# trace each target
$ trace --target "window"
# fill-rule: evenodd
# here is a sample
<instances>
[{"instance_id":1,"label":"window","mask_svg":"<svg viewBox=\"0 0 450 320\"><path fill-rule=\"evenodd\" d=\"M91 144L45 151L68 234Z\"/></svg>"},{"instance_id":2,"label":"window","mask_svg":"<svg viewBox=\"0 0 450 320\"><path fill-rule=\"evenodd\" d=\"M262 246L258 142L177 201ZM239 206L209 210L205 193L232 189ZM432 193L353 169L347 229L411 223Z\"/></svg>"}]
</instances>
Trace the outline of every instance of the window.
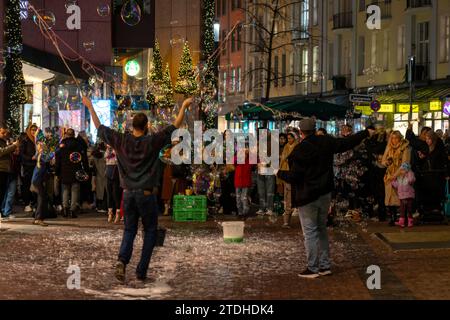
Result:
<instances>
[{"instance_id":1,"label":"window","mask_svg":"<svg viewBox=\"0 0 450 320\"><path fill-rule=\"evenodd\" d=\"M308 38L309 18L309 6L310 0L305 0L301 2L300 22L301 38Z\"/></svg>"},{"instance_id":2,"label":"window","mask_svg":"<svg viewBox=\"0 0 450 320\"><path fill-rule=\"evenodd\" d=\"M226 15L227 13L227 6L228 0L222 0L222 15Z\"/></svg>"},{"instance_id":3,"label":"window","mask_svg":"<svg viewBox=\"0 0 450 320\"><path fill-rule=\"evenodd\" d=\"M350 75L351 73L351 52L352 54L351 45L351 40L346 40L344 41L343 54L343 61L342 68L343 66L342 75Z\"/></svg>"},{"instance_id":4,"label":"window","mask_svg":"<svg viewBox=\"0 0 450 320\"><path fill-rule=\"evenodd\" d=\"M309 64L308 57L308 49L306 48L304 48L302 52L302 63L301 72L303 81L307 79L308 75Z\"/></svg>"},{"instance_id":5,"label":"window","mask_svg":"<svg viewBox=\"0 0 450 320\"><path fill-rule=\"evenodd\" d=\"M390 31L385 29L384 34L383 55L383 69L384 71L388 71L389 70L389 66L390 48Z\"/></svg>"},{"instance_id":6,"label":"window","mask_svg":"<svg viewBox=\"0 0 450 320\"><path fill-rule=\"evenodd\" d=\"M334 45L333 43L329 43L328 48L328 73L329 77L327 78L331 79L334 75Z\"/></svg>"},{"instance_id":7,"label":"window","mask_svg":"<svg viewBox=\"0 0 450 320\"><path fill-rule=\"evenodd\" d=\"M249 67L248 80L248 91L251 92L252 92L253 86L253 63L249 63Z\"/></svg>"},{"instance_id":8,"label":"window","mask_svg":"<svg viewBox=\"0 0 450 320\"><path fill-rule=\"evenodd\" d=\"M221 12L222 0L216 0L216 17L220 17L221 16Z\"/></svg>"},{"instance_id":9,"label":"window","mask_svg":"<svg viewBox=\"0 0 450 320\"><path fill-rule=\"evenodd\" d=\"M405 25L401 25L398 29L397 40L397 68L402 70L405 66L406 62L406 27Z\"/></svg>"},{"instance_id":10,"label":"window","mask_svg":"<svg viewBox=\"0 0 450 320\"><path fill-rule=\"evenodd\" d=\"M429 61L429 22L424 22L418 24L418 61L419 64L427 64Z\"/></svg>"},{"instance_id":11,"label":"window","mask_svg":"<svg viewBox=\"0 0 450 320\"><path fill-rule=\"evenodd\" d=\"M377 33L372 33L371 46L371 66L376 66L377 64Z\"/></svg>"},{"instance_id":12,"label":"window","mask_svg":"<svg viewBox=\"0 0 450 320\"><path fill-rule=\"evenodd\" d=\"M225 56L227 55L227 49L228 43L225 39L227 35L227 31L225 30L223 30L222 33L222 55Z\"/></svg>"},{"instance_id":13,"label":"window","mask_svg":"<svg viewBox=\"0 0 450 320\"><path fill-rule=\"evenodd\" d=\"M441 63L448 62L450 61L450 16L444 16L442 17L441 18L441 25L440 29L441 33L440 42L440 61Z\"/></svg>"},{"instance_id":14,"label":"window","mask_svg":"<svg viewBox=\"0 0 450 320\"><path fill-rule=\"evenodd\" d=\"M313 76L312 78L313 82L317 83L319 80L319 46L314 46L313 51Z\"/></svg>"},{"instance_id":15,"label":"window","mask_svg":"<svg viewBox=\"0 0 450 320\"><path fill-rule=\"evenodd\" d=\"M237 28L237 35L236 39L237 45L237 51L240 51L242 47L241 48L242 43L241 45L242 33L242 25L239 25Z\"/></svg>"},{"instance_id":16,"label":"window","mask_svg":"<svg viewBox=\"0 0 450 320\"><path fill-rule=\"evenodd\" d=\"M235 92L236 84L236 69L232 69L231 72L230 86L230 90L231 92Z\"/></svg>"},{"instance_id":17,"label":"window","mask_svg":"<svg viewBox=\"0 0 450 320\"><path fill-rule=\"evenodd\" d=\"M223 73L223 78L222 76L223 82L223 96L226 96L227 88L227 81L228 81L227 77L227 73L225 70Z\"/></svg>"},{"instance_id":18,"label":"window","mask_svg":"<svg viewBox=\"0 0 450 320\"><path fill-rule=\"evenodd\" d=\"M241 92L242 90L241 86L242 80L242 72L241 67L238 67L236 70L236 92Z\"/></svg>"},{"instance_id":19,"label":"window","mask_svg":"<svg viewBox=\"0 0 450 320\"><path fill-rule=\"evenodd\" d=\"M294 52L291 52L290 55L289 62L290 66L290 70L289 71L291 80L290 83L292 86L294 83L294 79L295 79L294 75L295 71L294 56Z\"/></svg>"},{"instance_id":20,"label":"window","mask_svg":"<svg viewBox=\"0 0 450 320\"><path fill-rule=\"evenodd\" d=\"M363 75L365 67L365 54L366 56L365 47L365 38L364 36L360 36L359 38L358 47L358 73L359 75Z\"/></svg>"},{"instance_id":21,"label":"window","mask_svg":"<svg viewBox=\"0 0 450 320\"><path fill-rule=\"evenodd\" d=\"M236 50L236 30L232 32L231 37L231 52L235 52Z\"/></svg>"},{"instance_id":22,"label":"window","mask_svg":"<svg viewBox=\"0 0 450 320\"><path fill-rule=\"evenodd\" d=\"M282 56L282 85L283 87L286 86L286 61L287 63L286 59L286 55L285 52Z\"/></svg>"},{"instance_id":23,"label":"window","mask_svg":"<svg viewBox=\"0 0 450 320\"><path fill-rule=\"evenodd\" d=\"M359 11L361 12L366 11L366 7L365 0L359 0Z\"/></svg>"},{"instance_id":24,"label":"window","mask_svg":"<svg viewBox=\"0 0 450 320\"><path fill-rule=\"evenodd\" d=\"M274 86L277 87L278 87L279 68L279 57L277 56L275 56L274 67Z\"/></svg>"},{"instance_id":25,"label":"window","mask_svg":"<svg viewBox=\"0 0 450 320\"><path fill-rule=\"evenodd\" d=\"M318 25L318 0L313 0L313 24L314 26Z\"/></svg>"}]
</instances>

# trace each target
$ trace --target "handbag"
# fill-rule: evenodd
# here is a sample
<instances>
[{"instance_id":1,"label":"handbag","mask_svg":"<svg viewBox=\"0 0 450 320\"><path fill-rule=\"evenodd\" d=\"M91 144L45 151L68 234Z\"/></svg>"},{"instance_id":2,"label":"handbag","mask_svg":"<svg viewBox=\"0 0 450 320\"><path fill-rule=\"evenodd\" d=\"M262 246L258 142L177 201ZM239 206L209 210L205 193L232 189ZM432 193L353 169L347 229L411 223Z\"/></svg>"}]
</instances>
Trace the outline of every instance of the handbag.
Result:
<instances>
[{"instance_id":1,"label":"handbag","mask_svg":"<svg viewBox=\"0 0 450 320\"><path fill-rule=\"evenodd\" d=\"M83 162L81 162L81 169L77 171L76 170L75 177L79 182L87 182L90 178L89 174L85 171L83 164Z\"/></svg>"},{"instance_id":2,"label":"handbag","mask_svg":"<svg viewBox=\"0 0 450 320\"><path fill-rule=\"evenodd\" d=\"M449 180L447 180L446 183L446 191L445 189L446 195L444 203L444 212L446 217L450 218L450 195L449 190L450 192L449 184Z\"/></svg>"}]
</instances>

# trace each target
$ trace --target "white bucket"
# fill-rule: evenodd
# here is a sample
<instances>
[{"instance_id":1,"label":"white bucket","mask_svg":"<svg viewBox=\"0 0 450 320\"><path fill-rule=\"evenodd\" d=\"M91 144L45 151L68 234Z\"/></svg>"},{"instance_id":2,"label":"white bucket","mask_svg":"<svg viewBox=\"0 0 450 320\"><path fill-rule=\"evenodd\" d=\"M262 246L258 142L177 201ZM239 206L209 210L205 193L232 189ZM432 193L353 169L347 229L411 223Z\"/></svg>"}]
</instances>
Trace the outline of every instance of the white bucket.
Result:
<instances>
[{"instance_id":1,"label":"white bucket","mask_svg":"<svg viewBox=\"0 0 450 320\"><path fill-rule=\"evenodd\" d=\"M224 241L229 243L236 242L243 242L244 236L244 226L245 226L244 222L240 221L236 221L232 222L222 222L223 232Z\"/></svg>"}]
</instances>

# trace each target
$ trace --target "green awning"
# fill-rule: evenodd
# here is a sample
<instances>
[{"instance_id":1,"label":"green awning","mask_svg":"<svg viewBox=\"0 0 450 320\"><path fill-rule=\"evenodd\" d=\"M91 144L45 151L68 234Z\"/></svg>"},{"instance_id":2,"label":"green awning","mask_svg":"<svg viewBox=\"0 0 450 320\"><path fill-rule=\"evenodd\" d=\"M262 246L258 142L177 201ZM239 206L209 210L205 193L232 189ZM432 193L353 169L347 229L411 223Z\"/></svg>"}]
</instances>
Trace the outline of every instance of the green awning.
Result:
<instances>
[{"instance_id":1,"label":"green awning","mask_svg":"<svg viewBox=\"0 0 450 320\"><path fill-rule=\"evenodd\" d=\"M288 120L291 119L297 119L303 117L315 117L321 120L329 120L332 118L345 118L348 109L344 106L334 104L314 99L300 99L296 100L284 101L268 103L265 105L273 110L279 111L285 113L291 114L291 116L286 116L282 118ZM245 118L251 120L273 120L273 112L265 110L259 106L255 106L242 110Z\"/></svg>"},{"instance_id":2,"label":"green awning","mask_svg":"<svg viewBox=\"0 0 450 320\"><path fill-rule=\"evenodd\" d=\"M450 85L433 85L425 87L417 88L416 87L413 100L416 102L428 102L432 100L442 100L449 96L450 96ZM377 96L377 99L382 103L390 103L409 102L410 96L410 90L407 88L399 90L393 90Z\"/></svg>"}]
</instances>

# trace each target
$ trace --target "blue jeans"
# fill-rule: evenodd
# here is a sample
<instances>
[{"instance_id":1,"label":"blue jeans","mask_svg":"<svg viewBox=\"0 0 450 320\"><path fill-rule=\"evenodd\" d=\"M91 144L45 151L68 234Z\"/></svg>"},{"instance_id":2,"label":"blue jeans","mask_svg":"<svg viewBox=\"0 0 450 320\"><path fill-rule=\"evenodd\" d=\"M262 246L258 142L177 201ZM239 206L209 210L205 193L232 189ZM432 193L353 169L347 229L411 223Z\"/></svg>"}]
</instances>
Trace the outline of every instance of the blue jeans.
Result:
<instances>
[{"instance_id":1,"label":"blue jeans","mask_svg":"<svg viewBox=\"0 0 450 320\"><path fill-rule=\"evenodd\" d=\"M139 276L144 277L146 276L157 237L158 212L158 208L156 195L145 195L143 190L126 190L124 193L124 221L125 227L122 242L119 253L119 261L123 262L126 266L130 262L132 255L134 242L138 228L139 218L142 219L144 238L140 262L137 267L136 272Z\"/></svg>"},{"instance_id":2,"label":"blue jeans","mask_svg":"<svg viewBox=\"0 0 450 320\"><path fill-rule=\"evenodd\" d=\"M329 269L331 265L329 257L329 245L327 229L327 220L328 212L331 200L331 193L319 197L320 198L313 202L300 208L300 212L299 214L304 236L308 267L309 270L316 273L321 269Z\"/></svg>"},{"instance_id":3,"label":"blue jeans","mask_svg":"<svg viewBox=\"0 0 450 320\"><path fill-rule=\"evenodd\" d=\"M257 185L259 201L259 209L263 211L269 210L273 212L274 206L274 198L276 179L275 175L262 175L258 174L257 179Z\"/></svg>"},{"instance_id":4,"label":"blue jeans","mask_svg":"<svg viewBox=\"0 0 450 320\"><path fill-rule=\"evenodd\" d=\"M2 212L4 217L8 217L12 212L17 186L17 174L10 174L8 178L7 190L1 206L2 210L0 211Z\"/></svg>"},{"instance_id":5,"label":"blue jeans","mask_svg":"<svg viewBox=\"0 0 450 320\"><path fill-rule=\"evenodd\" d=\"M236 202L239 216L240 215L247 215L249 211L249 205L248 196L249 188L236 188Z\"/></svg>"}]
</instances>

